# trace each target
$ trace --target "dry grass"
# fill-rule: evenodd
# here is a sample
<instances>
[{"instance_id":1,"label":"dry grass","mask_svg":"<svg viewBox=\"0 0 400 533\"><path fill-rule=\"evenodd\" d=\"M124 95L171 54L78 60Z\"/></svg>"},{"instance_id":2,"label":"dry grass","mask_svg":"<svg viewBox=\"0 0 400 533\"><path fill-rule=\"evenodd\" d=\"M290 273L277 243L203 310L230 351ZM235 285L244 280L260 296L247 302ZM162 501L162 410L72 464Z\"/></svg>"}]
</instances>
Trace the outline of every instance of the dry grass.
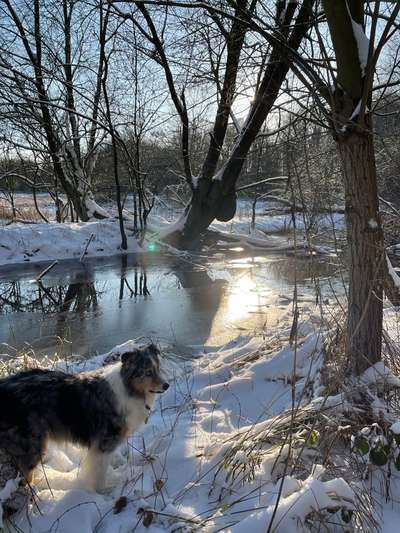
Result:
<instances>
[{"instance_id":1,"label":"dry grass","mask_svg":"<svg viewBox=\"0 0 400 533\"><path fill-rule=\"evenodd\" d=\"M16 212L16 216L14 216L13 211L10 205L0 204L0 219L8 221L12 221L18 219L29 221L42 221L42 219L37 211L34 207L27 206L21 205L23 206L17 206L15 210Z\"/></svg>"}]
</instances>

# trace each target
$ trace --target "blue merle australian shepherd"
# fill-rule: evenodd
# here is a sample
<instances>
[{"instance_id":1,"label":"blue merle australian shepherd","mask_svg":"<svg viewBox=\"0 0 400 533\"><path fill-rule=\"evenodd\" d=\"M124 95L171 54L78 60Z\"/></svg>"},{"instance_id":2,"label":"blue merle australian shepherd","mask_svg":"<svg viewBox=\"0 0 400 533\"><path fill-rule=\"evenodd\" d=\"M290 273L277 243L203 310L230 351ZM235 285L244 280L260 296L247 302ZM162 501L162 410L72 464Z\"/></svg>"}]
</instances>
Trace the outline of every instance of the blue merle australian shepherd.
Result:
<instances>
[{"instance_id":1,"label":"blue merle australian shepherd","mask_svg":"<svg viewBox=\"0 0 400 533\"><path fill-rule=\"evenodd\" d=\"M88 453L83 462L81 473L85 487L91 490L103 490L111 453L132 433L136 431L146 422L155 399L155 395L166 391L169 387L160 374L160 352L151 344L144 348L122 353L119 362L94 371L74 375L55 370L34 369L22 372L0 380L0 446L11 458L27 482L31 483L33 470L43 459L48 439L74 442L88 449Z\"/></svg>"}]
</instances>

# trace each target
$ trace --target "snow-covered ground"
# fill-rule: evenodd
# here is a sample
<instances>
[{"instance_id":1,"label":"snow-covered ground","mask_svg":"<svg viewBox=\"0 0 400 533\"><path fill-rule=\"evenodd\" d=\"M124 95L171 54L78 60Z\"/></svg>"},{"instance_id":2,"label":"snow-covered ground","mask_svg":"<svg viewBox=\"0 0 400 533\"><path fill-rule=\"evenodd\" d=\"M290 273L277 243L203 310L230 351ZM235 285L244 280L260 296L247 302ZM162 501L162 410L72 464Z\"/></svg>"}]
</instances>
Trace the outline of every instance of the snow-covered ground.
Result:
<instances>
[{"instance_id":1,"label":"snow-covered ground","mask_svg":"<svg viewBox=\"0 0 400 533\"><path fill-rule=\"evenodd\" d=\"M37 262L75 258L79 259L86 250L85 257L104 256L115 255L121 253L121 237L118 223L114 219L81 223L44 223L32 224L16 223L0 229L0 265L27 262ZM128 248L127 252L136 252L141 249L131 231L127 231Z\"/></svg>"},{"instance_id":2,"label":"snow-covered ground","mask_svg":"<svg viewBox=\"0 0 400 533\"><path fill-rule=\"evenodd\" d=\"M293 400L297 406L308 406L321 393L320 372L323 361L321 353L322 337L310 319L300 325L297 344L289 346L290 320L289 314L274 338L240 336L222 346L208 346L193 363L166 363L172 384L168 392L163 395L143 431L131 437L115 454L109 473L110 491L105 494L90 493L79 489L78 472L83 452L73 445L50 446L45 463L35 474L36 503L31 506L28 516L23 513L13 519L18 531L31 532L58 531L64 533L120 532L225 531L231 533L265 533L273 515L278 493L281 492L273 530L282 533L302 531L307 516L317 509L334 508L353 509L354 491L342 478L325 479L323 466L316 464L310 474L302 477L287 472L281 485L285 462L289 449L280 429L286 409L290 411ZM71 371L96 368L104 359L104 354L85 362L66 366ZM130 341L112 350L120 353L133 345Z\"/></svg>"},{"instance_id":3,"label":"snow-covered ground","mask_svg":"<svg viewBox=\"0 0 400 533\"><path fill-rule=\"evenodd\" d=\"M386 500L385 467L372 469L364 482L348 474L352 462L350 449L344 452L342 467L325 470L322 459L326 453L318 449L318 432L309 429L313 415L329 408L323 415L329 425L328 434L351 430L351 426L343 427L341 411L346 403L341 394L327 398L320 372L324 364L323 336L317 317L304 314L298 326L296 342L289 342L292 331L292 314L287 313L272 337L240 335L224 345L197 348L198 358L190 361L170 360L163 362L171 384L170 390L162 396L144 429L131 437L115 454L108 474L109 492L102 494L87 492L79 488L79 467L85 452L72 445L50 445L44 465L35 472L35 503L31 505L28 514L22 513L14 517L16 530L25 532L104 533L195 531L238 533L266 533L273 518L272 532L286 533L310 531L307 520L320 516L325 525L329 522L332 531L376 531L345 524L344 519L360 506L360 491L370 494L375 501L373 515L386 533L396 530L400 511L396 494L400 494L400 477L396 469L392 469L390 481L390 498ZM129 341L107 353L82 362L58 362L56 366L73 372L94 369L102 364L106 356L132 349L135 341ZM393 342L399 342L399 312L392 308L385 311L385 326ZM387 384L400 382L379 364L365 375L364 386L387 377ZM303 413L304 427L290 432L293 412ZM288 453L302 458L298 470L285 469ZM383 404L375 403L377 414Z\"/></svg>"},{"instance_id":4,"label":"snow-covered ground","mask_svg":"<svg viewBox=\"0 0 400 533\"><path fill-rule=\"evenodd\" d=\"M15 223L0 227L0 265L29 262L28 263L78 258L83 254L89 241L85 257L117 255L121 253L121 239L118 220L114 219L110 220L93 221L84 223L67 223L60 224L53 221L49 223ZM249 201L239 200L236 218L226 223L215 221L210 228L223 232L238 234L251 239L257 244L273 244L270 236L266 242L266 234L293 232L293 221L291 215L265 215L266 204L262 203L257 210L255 229L251 229L251 213ZM176 230L183 221L179 212L163 209L152 213L149 220L149 228L153 230L155 238L160 238L167 231ZM343 230L344 224L343 215L335 213L331 215L325 214L315 219L313 228L319 231ZM138 252L140 248L127 223L126 228L128 243L128 252ZM302 231L309 226L309 221L305 219L303 214L296 214L296 229Z\"/></svg>"},{"instance_id":5,"label":"snow-covered ground","mask_svg":"<svg viewBox=\"0 0 400 533\"><path fill-rule=\"evenodd\" d=\"M279 233L293 231L294 225L298 231L302 231L310 227L311 222L305 214L299 213L293 218L291 214L277 215L266 215L261 212L256 216L255 225L255 229L262 234ZM312 223L313 227L319 231L326 230L332 230L339 231L343 230L345 226L344 215L340 213L333 213L331 214L324 214L315 218ZM226 231L230 231L238 233L251 233L251 218L242 217L244 218L236 218L228 222L222 222L214 221L211 227L218 230Z\"/></svg>"}]
</instances>

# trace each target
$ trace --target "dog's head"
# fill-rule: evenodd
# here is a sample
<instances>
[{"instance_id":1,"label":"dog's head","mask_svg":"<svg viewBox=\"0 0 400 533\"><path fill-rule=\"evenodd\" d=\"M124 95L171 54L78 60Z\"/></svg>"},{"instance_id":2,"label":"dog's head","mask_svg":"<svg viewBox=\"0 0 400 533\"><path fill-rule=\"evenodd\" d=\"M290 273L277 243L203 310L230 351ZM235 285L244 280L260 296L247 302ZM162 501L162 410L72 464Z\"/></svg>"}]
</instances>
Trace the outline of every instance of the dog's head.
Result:
<instances>
[{"instance_id":1,"label":"dog's head","mask_svg":"<svg viewBox=\"0 0 400 533\"><path fill-rule=\"evenodd\" d=\"M121 377L126 388L131 395L145 396L149 393L155 393L159 394L164 392L169 388L169 384L163 378L160 371L160 352L154 344L151 344L146 347L123 353L121 356Z\"/></svg>"}]
</instances>

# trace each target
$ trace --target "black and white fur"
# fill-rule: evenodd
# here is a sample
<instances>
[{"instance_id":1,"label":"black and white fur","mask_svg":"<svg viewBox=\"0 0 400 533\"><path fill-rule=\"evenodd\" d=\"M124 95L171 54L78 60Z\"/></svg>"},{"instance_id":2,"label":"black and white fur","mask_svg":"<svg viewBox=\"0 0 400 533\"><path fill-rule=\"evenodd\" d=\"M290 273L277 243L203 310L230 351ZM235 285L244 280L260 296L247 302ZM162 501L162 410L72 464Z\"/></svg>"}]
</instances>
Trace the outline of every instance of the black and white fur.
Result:
<instances>
[{"instance_id":1,"label":"black and white fur","mask_svg":"<svg viewBox=\"0 0 400 533\"><path fill-rule=\"evenodd\" d=\"M81 475L85 487L92 490L103 490L111 453L123 442L126 437L136 431L146 422L155 399L156 394L164 392L169 386L160 375L159 351L152 343L145 348L123 353L119 362L96 371L74 375L58 371L38 369L28 370L0 380L0 445L13 459L27 482L31 482L33 469L43 460L48 439L73 442L88 448L88 454L83 462Z\"/></svg>"}]
</instances>

